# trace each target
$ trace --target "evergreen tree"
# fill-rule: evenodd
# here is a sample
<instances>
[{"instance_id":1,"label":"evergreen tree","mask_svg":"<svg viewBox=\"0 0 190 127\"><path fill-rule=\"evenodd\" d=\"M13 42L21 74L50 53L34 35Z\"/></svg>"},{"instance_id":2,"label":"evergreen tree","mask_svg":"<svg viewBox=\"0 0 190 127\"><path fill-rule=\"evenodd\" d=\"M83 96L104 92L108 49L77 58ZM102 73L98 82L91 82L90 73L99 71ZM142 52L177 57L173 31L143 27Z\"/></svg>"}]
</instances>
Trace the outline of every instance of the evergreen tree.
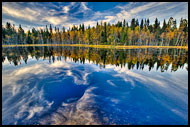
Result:
<instances>
[{"instance_id":1,"label":"evergreen tree","mask_svg":"<svg viewBox=\"0 0 190 127\"><path fill-rule=\"evenodd\" d=\"M134 30L135 28L135 19L134 17L131 21L131 30Z\"/></svg>"},{"instance_id":2,"label":"evergreen tree","mask_svg":"<svg viewBox=\"0 0 190 127\"><path fill-rule=\"evenodd\" d=\"M149 27L150 23L149 25L150 22L148 18L147 21L147 27Z\"/></svg>"},{"instance_id":3,"label":"evergreen tree","mask_svg":"<svg viewBox=\"0 0 190 127\"><path fill-rule=\"evenodd\" d=\"M126 24L125 19L124 18L123 25L124 28Z\"/></svg>"},{"instance_id":4,"label":"evergreen tree","mask_svg":"<svg viewBox=\"0 0 190 127\"><path fill-rule=\"evenodd\" d=\"M24 42L25 34L23 28L22 30L21 24L19 24L18 33L18 42L19 44L23 44Z\"/></svg>"},{"instance_id":5,"label":"evergreen tree","mask_svg":"<svg viewBox=\"0 0 190 127\"><path fill-rule=\"evenodd\" d=\"M126 29L127 28L123 27L121 33L121 44L124 45L126 43L127 39Z\"/></svg>"},{"instance_id":6,"label":"evergreen tree","mask_svg":"<svg viewBox=\"0 0 190 127\"><path fill-rule=\"evenodd\" d=\"M138 26L139 26L138 18L135 23L135 27Z\"/></svg>"},{"instance_id":7,"label":"evergreen tree","mask_svg":"<svg viewBox=\"0 0 190 127\"><path fill-rule=\"evenodd\" d=\"M27 40L25 41L29 44L33 44L32 43L31 33L30 30L28 30L27 35Z\"/></svg>"},{"instance_id":8,"label":"evergreen tree","mask_svg":"<svg viewBox=\"0 0 190 127\"><path fill-rule=\"evenodd\" d=\"M140 28L142 30L144 26L143 22L143 18L141 21Z\"/></svg>"},{"instance_id":9,"label":"evergreen tree","mask_svg":"<svg viewBox=\"0 0 190 127\"><path fill-rule=\"evenodd\" d=\"M104 29L103 40L106 44L107 42L107 35L106 26L106 22L104 22Z\"/></svg>"},{"instance_id":10,"label":"evergreen tree","mask_svg":"<svg viewBox=\"0 0 190 127\"><path fill-rule=\"evenodd\" d=\"M149 24L149 19L145 19L145 23L142 19L139 27L138 19L132 18L130 29L127 24L125 20L123 22L119 21L115 24L105 23L100 25L99 26L98 21L96 26L91 28L89 27L85 29L84 24L80 24L79 27L74 25L66 31L64 27L60 31L58 27L55 27L55 32L53 32L51 23L49 29L46 24L45 29L37 29L33 28L31 32L30 30L25 33L21 25L20 24L17 31L14 24L12 25L8 21L5 25L5 28L2 24L2 44L24 44L22 43L31 44L51 44L52 42L60 44L79 44L83 43L94 44L115 44L117 43L123 45L165 45L169 46L171 45L184 46L188 46L188 19L181 19L179 29L177 26L176 19L170 17L167 24L165 18L164 20L162 28L160 28L160 23L157 18L153 24Z\"/></svg>"},{"instance_id":11,"label":"evergreen tree","mask_svg":"<svg viewBox=\"0 0 190 127\"><path fill-rule=\"evenodd\" d=\"M85 31L84 25L83 23L82 26L82 32L84 35L84 29Z\"/></svg>"},{"instance_id":12,"label":"evergreen tree","mask_svg":"<svg viewBox=\"0 0 190 127\"><path fill-rule=\"evenodd\" d=\"M165 19L164 20L162 28L162 31L160 32L165 32L165 31L167 27Z\"/></svg>"},{"instance_id":13,"label":"evergreen tree","mask_svg":"<svg viewBox=\"0 0 190 127\"><path fill-rule=\"evenodd\" d=\"M154 26L154 31L155 33L160 24L159 23L157 18L156 18Z\"/></svg>"},{"instance_id":14,"label":"evergreen tree","mask_svg":"<svg viewBox=\"0 0 190 127\"><path fill-rule=\"evenodd\" d=\"M147 29L151 30L149 29L151 29L150 26L150 22L148 18L146 23ZM152 27L152 26L151 25L151 27Z\"/></svg>"},{"instance_id":15,"label":"evergreen tree","mask_svg":"<svg viewBox=\"0 0 190 127\"><path fill-rule=\"evenodd\" d=\"M52 27L50 23L50 34L54 33L52 31Z\"/></svg>"},{"instance_id":16,"label":"evergreen tree","mask_svg":"<svg viewBox=\"0 0 190 127\"><path fill-rule=\"evenodd\" d=\"M50 34L49 32L50 43L54 42L52 40L52 35L53 33L51 23L50 25Z\"/></svg>"},{"instance_id":17,"label":"evergreen tree","mask_svg":"<svg viewBox=\"0 0 190 127\"><path fill-rule=\"evenodd\" d=\"M147 22L145 18L145 24L144 22L145 30L149 27L147 27Z\"/></svg>"}]
</instances>

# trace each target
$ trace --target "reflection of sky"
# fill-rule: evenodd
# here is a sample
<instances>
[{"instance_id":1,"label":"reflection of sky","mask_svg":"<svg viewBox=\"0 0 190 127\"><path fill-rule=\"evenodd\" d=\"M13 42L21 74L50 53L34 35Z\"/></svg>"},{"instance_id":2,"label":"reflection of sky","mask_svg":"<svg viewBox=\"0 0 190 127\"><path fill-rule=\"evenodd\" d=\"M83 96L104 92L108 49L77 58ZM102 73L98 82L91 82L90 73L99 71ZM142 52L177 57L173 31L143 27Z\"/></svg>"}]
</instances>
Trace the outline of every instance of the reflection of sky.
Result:
<instances>
[{"instance_id":1,"label":"reflection of sky","mask_svg":"<svg viewBox=\"0 0 190 127\"><path fill-rule=\"evenodd\" d=\"M184 69L180 68L175 72L166 71L162 73L154 67L150 72L147 65L143 70L128 70L127 67L123 68L107 65L106 68L99 68L98 66L88 62L84 64L75 63L68 59L67 62L63 61L57 61L51 64L50 65L48 60L40 60L36 61L30 58L27 65L24 63L16 67L6 61L3 63L2 80L2 108L3 124L187 124L188 114L187 116L188 106L187 100L188 90L187 84L188 80L188 72ZM171 66L167 69L171 71Z\"/></svg>"}]
</instances>

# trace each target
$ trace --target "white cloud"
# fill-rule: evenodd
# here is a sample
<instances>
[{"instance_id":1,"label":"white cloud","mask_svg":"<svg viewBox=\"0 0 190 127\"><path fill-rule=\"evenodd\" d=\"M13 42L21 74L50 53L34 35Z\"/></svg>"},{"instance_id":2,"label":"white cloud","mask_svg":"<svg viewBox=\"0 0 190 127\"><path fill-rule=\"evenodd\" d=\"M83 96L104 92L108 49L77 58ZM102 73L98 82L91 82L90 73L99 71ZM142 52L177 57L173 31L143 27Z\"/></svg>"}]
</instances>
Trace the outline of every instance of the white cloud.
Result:
<instances>
[{"instance_id":1,"label":"white cloud","mask_svg":"<svg viewBox=\"0 0 190 127\"><path fill-rule=\"evenodd\" d=\"M10 19L4 19L2 20L3 24L6 24L8 22L12 24L15 24L16 22Z\"/></svg>"},{"instance_id":2,"label":"white cloud","mask_svg":"<svg viewBox=\"0 0 190 127\"><path fill-rule=\"evenodd\" d=\"M63 9L63 10L64 13L68 13L70 9L69 8L68 6L64 6Z\"/></svg>"},{"instance_id":3,"label":"white cloud","mask_svg":"<svg viewBox=\"0 0 190 127\"><path fill-rule=\"evenodd\" d=\"M84 22L84 23L87 28L90 24L91 28L92 26L96 26L96 23L98 22L94 21L88 21Z\"/></svg>"},{"instance_id":4,"label":"white cloud","mask_svg":"<svg viewBox=\"0 0 190 127\"><path fill-rule=\"evenodd\" d=\"M51 17L49 16L45 17L44 16L43 20L46 20L50 23L54 25L62 24L63 23L67 21L68 17L66 16L62 16L58 17L54 16Z\"/></svg>"},{"instance_id":5,"label":"white cloud","mask_svg":"<svg viewBox=\"0 0 190 127\"><path fill-rule=\"evenodd\" d=\"M56 61L49 66L51 67L59 67L70 68L70 65L68 63L60 61Z\"/></svg>"},{"instance_id":6,"label":"white cloud","mask_svg":"<svg viewBox=\"0 0 190 127\"><path fill-rule=\"evenodd\" d=\"M181 17L186 18L188 18L188 8L187 3L182 3L184 2L179 3L171 2L163 2L157 3L159 2L144 3L138 2L140 3L135 3L131 2L131 3L124 5L120 5L115 7L115 9L120 9L120 11L116 12L108 10L110 11L109 12L107 11L95 14L94 15L92 18L94 20L102 15L104 15L102 20L97 20L105 22L104 21L112 23L115 23L119 21L123 21L124 19L130 24L132 18L145 19L149 18L151 24L154 23L156 17L161 23L162 25L163 20L166 19L166 21L171 17L176 18L178 25L181 18ZM92 23L92 20L91 21ZM140 23L140 20L139 21Z\"/></svg>"},{"instance_id":7,"label":"white cloud","mask_svg":"<svg viewBox=\"0 0 190 127\"><path fill-rule=\"evenodd\" d=\"M58 12L54 9L49 9L51 10L47 11L47 14L50 16L52 16L56 14Z\"/></svg>"},{"instance_id":8,"label":"white cloud","mask_svg":"<svg viewBox=\"0 0 190 127\"><path fill-rule=\"evenodd\" d=\"M33 66L25 67L15 71L14 72L13 74L16 76L17 76L29 73L37 74L47 72L45 69L40 69L41 67L41 65L37 65Z\"/></svg>"},{"instance_id":9,"label":"white cloud","mask_svg":"<svg viewBox=\"0 0 190 127\"><path fill-rule=\"evenodd\" d=\"M85 26L91 25L89 26L95 26L97 21L100 22L100 21L114 23L125 20L130 24L132 18L136 18L140 19L145 18L143 19L148 18L150 19L150 23L153 23L156 17L158 18L161 23L161 25L164 19L168 20L171 16L178 20L177 21L178 25L181 17L186 18L188 18L188 4L184 2L177 3L173 2L146 2L138 2L134 3L132 2L127 4L116 6L115 8L103 11L94 11L89 6L88 8L88 3L84 2L79 3L75 2L70 3L66 6L61 6L60 2L58 6L52 3L44 5L39 3L29 3L30 6L26 6L26 7L19 3L9 3L3 2L2 9L2 14L8 16L6 15L22 20L29 21L29 23L27 24L34 23L39 25L37 26L40 26L50 24L56 25L59 27L65 26L66 30L74 24L78 25L84 22ZM12 19L9 19L16 23L14 24L17 26L16 22L17 24L21 24ZM81 18L77 18L78 14L83 15ZM5 24L6 21L3 17L3 23ZM63 14L61 13L65 13L64 15L60 15L58 14ZM37 27L35 26L33 25L33 27ZM27 29L29 28L24 28Z\"/></svg>"},{"instance_id":10,"label":"white cloud","mask_svg":"<svg viewBox=\"0 0 190 127\"><path fill-rule=\"evenodd\" d=\"M140 6L134 8L130 10L130 13L134 13L132 14L137 13L144 11L148 9L153 8L156 6L158 6L162 3L150 3Z\"/></svg>"},{"instance_id":11,"label":"white cloud","mask_svg":"<svg viewBox=\"0 0 190 127\"><path fill-rule=\"evenodd\" d=\"M101 20L104 22L110 22L116 18L113 16L105 16L105 20Z\"/></svg>"},{"instance_id":12,"label":"white cloud","mask_svg":"<svg viewBox=\"0 0 190 127\"><path fill-rule=\"evenodd\" d=\"M43 107L40 107L36 106L30 109L29 110L29 114L26 119L31 119L34 115L35 114L41 112L43 109Z\"/></svg>"},{"instance_id":13,"label":"white cloud","mask_svg":"<svg viewBox=\"0 0 190 127\"><path fill-rule=\"evenodd\" d=\"M69 69L67 72L67 75L71 76L72 74L72 73Z\"/></svg>"},{"instance_id":14,"label":"white cloud","mask_svg":"<svg viewBox=\"0 0 190 127\"><path fill-rule=\"evenodd\" d=\"M91 10L91 9L87 7L85 2L81 2L81 9L84 9L86 11L87 10Z\"/></svg>"},{"instance_id":15,"label":"white cloud","mask_svg":"<svg viewBox=\"0 0 190 127\"><path fill-rule=\"evenodd\" d=\"M19 10L17 9L4 6L2 6L2 13L4 14L11 15L9 16L20 18L31 21L35 21L36 19L36 15L37 17L38 13L28 8L23 9Z\"/></svg>"},{"instance_id":16,"label":"white cloud","mask_svg":"<svg viewBox=\"0 0 190 127\"><path fill-rule=\"evenodd\" d=\"M124 19L130 23L131 19L134 18L142 18L146 19L148 18L150 19L150 23L153 23L156 17L162 22L164 19L164 17L167 21L170 17L176 18L179 22L179 19L182 17L187 18L188 15L187 14L188 9L187 3L182 3L184 2L179 3L171 2L163 2L157 3L159 2L155 2L151 3L130 3L126 5L122 6L118 6L116 7L121 9L121 11L115 15L115 20L119 21L118 20L122 21Z\"/></svg>"},{"instance_id":17,"label":"white cloud","mask_svg":"<svg viewBox=\"0 0 190 127\"><path fill-rule=\"evenodd\" d=\"M47 21L50 24L57 25L61 25L67 23L68 23L68 16L64 15L65 16L61 15L57 16L61 11L62 10L58 11L54 9L50 9L45 6L43 7L41 7L41 4L39 7L35 5L37 4L31 3L27 3L31 6L29 8L28 5L25 7L19 3L8 3L4 2L2 6L2 11L3 17L6 16L11 16L12 18L8 20L7 20L3 18L3 22L4 24L8 21L12 20L12 22L15 22L15 25L18 26L18 24L22 24L23 28L26 30L28 30L30 25L26 25L19 22L20 23L14 21L16 17L17 20L25 20L25 23L27 20L27 24L32 24L30 23L38 24L37 28L38 27L44 25L44 26L47 25ZM69 6L65 6L62 11L66 13L68 13L69 9ZM36 27L35 25L31 25L31 27ZM56 8L58 8L57 6ZM20 9L21 8L23 9Z\"/></svg>"},{"instance_id":18,"label":"white cloud","mask_svg":"<svg viewBox=\"0 0 190 127\"><path fill-rule=\"evenodd\" d=\"M112 82L110 81L112 80L107 80L107 83L111 85L112 86L116 87L116 85Z\"/></svg>"}]
</instances>

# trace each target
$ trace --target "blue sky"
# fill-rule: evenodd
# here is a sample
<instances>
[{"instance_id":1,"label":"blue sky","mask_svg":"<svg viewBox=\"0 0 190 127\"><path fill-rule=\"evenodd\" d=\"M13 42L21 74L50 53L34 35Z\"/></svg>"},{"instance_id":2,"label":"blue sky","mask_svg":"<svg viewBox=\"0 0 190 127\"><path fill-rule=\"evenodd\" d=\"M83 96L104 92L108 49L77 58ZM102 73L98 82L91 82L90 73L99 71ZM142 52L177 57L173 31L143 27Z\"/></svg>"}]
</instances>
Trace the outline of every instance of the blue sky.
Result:
<instances>
[{"instance_id":1,"label":"blue sky","mask_svg":"<svg viewBox=\"0 0 190 127\"><path fill-rule=\"evenodd\" d=\"M39 28L43 28L47 25L51 24L54 26L61 28L63 26L67 29L73 25L78 25L83 23L87 26L95 26L97 22L101 22L107 21L105 22L115 23L119 21L123 21L125 19L130 24L131 18L138 18L139 22L143 17L143 19L148 18L150 19L150 23L154 23L156 16L162 25L163 20L166 19L167 22L170 17L176 18L178 25L181 17L188 18L188 3L186 2L128 2L70 2L12 2L10 3L6 2L2 2L2 22L3 26L6 22L10 22L16 25L22 24L22 27L26 30L34 28L32 27Z\"/></svg>"}]
</instances>

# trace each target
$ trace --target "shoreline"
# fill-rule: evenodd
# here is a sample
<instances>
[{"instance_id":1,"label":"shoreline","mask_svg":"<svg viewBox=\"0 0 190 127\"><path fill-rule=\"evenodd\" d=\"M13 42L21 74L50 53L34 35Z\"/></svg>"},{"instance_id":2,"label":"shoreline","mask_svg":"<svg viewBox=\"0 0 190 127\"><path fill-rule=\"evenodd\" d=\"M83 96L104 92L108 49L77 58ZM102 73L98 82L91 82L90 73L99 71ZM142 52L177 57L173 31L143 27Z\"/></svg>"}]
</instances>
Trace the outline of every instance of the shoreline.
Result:
<instances>
[{"instance_id":1,"label":"shoreline","mask_svg":"<svg viewBox=\"0 0 190 127\"><path fill-rule=\"evenodd\" d=\"M76 47L85 47L100 48L109 48L124 49L129 49L144 48L179 48L188 49L188 46L143 46L145 45L141 46L132 45L128 46L124 46L120 45L122 46L118 45L117 46L111 45L94 45L78 44L25 44L23 45L2 45L2 47L23 47L38 46L69 46L73 47L71 46Z\"/></svg>"}]
</instances>

